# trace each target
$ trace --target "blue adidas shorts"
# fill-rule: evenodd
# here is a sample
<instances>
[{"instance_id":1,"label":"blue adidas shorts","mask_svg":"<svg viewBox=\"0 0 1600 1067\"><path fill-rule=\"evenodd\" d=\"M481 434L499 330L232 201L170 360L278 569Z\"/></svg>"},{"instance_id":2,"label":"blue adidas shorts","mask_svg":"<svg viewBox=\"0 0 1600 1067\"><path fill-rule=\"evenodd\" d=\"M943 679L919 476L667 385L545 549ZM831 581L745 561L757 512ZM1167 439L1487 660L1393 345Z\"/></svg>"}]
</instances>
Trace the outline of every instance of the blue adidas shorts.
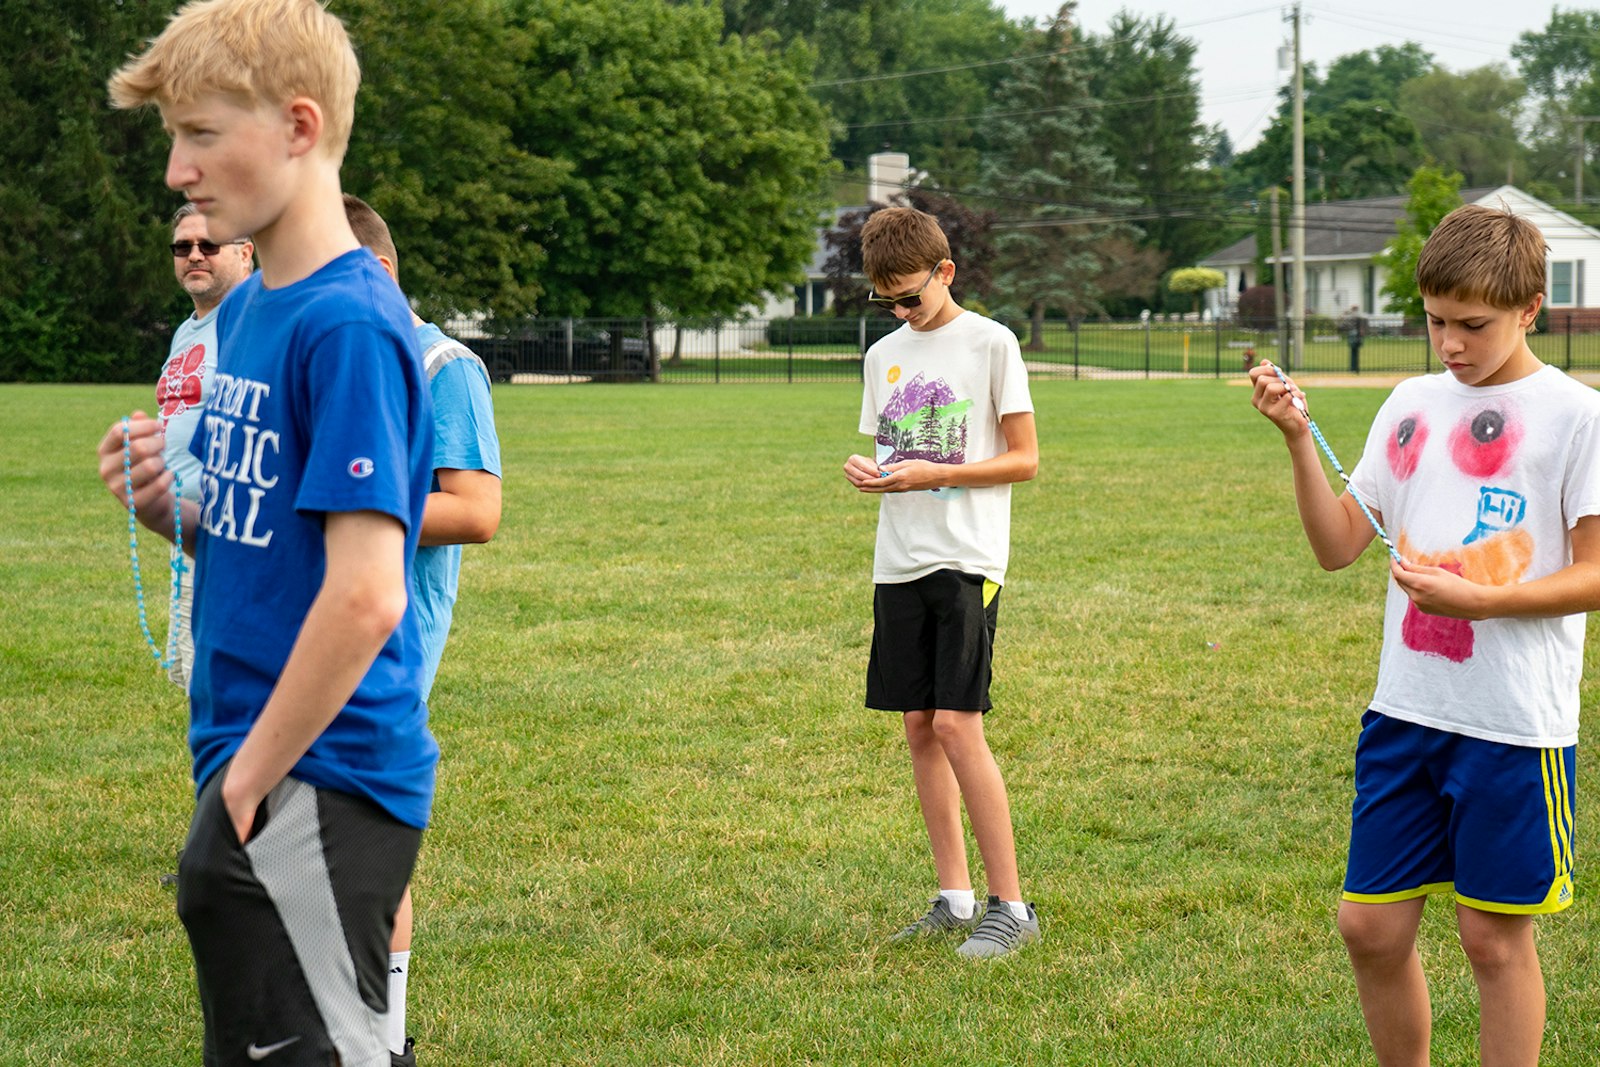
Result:
<instances>
[{"instance_id":1,"label":"blue adidas shorts","mask_svg":"<svg viewBox=\"0 0 1600 1067\"><path fill-rule=\"evenodd\" d=\"M1350 847L1343 899L1363 903L1387 903L1450 891L1461 904L1478 910L1508 914L1541 914L1563 910L1572 902L1575 748L1541 749L1485 741L1402 721L1370 710L1363 716L1355 763L1356 798L1353 806Z\"/></svg>"}]
</instances>

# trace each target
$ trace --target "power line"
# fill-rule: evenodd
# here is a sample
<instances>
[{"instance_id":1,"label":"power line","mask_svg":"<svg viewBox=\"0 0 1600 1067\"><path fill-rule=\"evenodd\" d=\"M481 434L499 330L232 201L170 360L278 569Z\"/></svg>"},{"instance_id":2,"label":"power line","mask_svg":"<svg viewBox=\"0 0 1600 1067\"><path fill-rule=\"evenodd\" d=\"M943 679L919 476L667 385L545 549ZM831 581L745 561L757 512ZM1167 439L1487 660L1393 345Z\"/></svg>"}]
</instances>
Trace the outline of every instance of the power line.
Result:
<instances>
[{"instance_id":1,"label":"power line","mask_svg":"<svg viewBox=\"0 0 1600 1067\"><path fill-rule=\"evenodd\" d=\"M879 74L811 83L808 88L826 88L891 80L898 80L926 75L948 73L1014 63L1024 62L1072 53L1094 47L1092 43L1087 41L1048 52L1025 56L983 61L967 64L920 70ZM1216 16L1175 25L1172 29L1181 31L1190 27L1247 17L1279 9L1277 5L1226 15Z\"/></svg>"},{"instance_id":2,"label":"power line","mask_svg":"<svg viewBox=\"0 0 1600 1067\"><path fill-rule=\"evenodd\" d=\"M842 128L850 130L946 123L966 121L973 122L986 122L1002 119L1102 109L1109 106L1116 106L1110 101L1090 100L1082 103L1045 108L1011 111L993 111L962 115L925 117L869 123L847 124ZM1193 95L1184 91L1183 93L1160 94L1143 98L1120 101L1115 103L1153 102Z\"/></svg>"},{"instance_id":3,"label":"power line","mask_svg":"<svg viewBox=\"0 0 1600 1067\"><path fill-rule=\"evenodd\" d=\"M811 83L806 88L815 89L902 79L927 75L949 73L1001 65L1026 62L1063 55L1086 48L1089 45L1077 45L1042 53L1024 56L1015 56L966 64L904 72L889 73Z\"/></svg>"}]
</instances>

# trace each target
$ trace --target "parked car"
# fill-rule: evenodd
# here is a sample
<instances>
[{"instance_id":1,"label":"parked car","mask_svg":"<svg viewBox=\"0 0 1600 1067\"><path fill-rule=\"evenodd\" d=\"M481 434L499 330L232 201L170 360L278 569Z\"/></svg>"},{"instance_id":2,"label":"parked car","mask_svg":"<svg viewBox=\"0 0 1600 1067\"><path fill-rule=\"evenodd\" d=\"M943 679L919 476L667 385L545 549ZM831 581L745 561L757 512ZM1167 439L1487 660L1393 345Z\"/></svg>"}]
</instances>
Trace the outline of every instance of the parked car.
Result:
<instances>
[{"instance_id":1,"label":"parked car","mask_svg":"<svg viewBox=\"0 0 1600 1067\"><path fill-rule=\"evenodd\" d=\"M649 344L643 337L627 334L621 329L573 320L555 320L535 320L502 336L462 338L483 361L493 382L511 381L514 375L527 373L582 377L596 380L619 381L648 379L650 372Z\"/></svg>"}]
</instances>

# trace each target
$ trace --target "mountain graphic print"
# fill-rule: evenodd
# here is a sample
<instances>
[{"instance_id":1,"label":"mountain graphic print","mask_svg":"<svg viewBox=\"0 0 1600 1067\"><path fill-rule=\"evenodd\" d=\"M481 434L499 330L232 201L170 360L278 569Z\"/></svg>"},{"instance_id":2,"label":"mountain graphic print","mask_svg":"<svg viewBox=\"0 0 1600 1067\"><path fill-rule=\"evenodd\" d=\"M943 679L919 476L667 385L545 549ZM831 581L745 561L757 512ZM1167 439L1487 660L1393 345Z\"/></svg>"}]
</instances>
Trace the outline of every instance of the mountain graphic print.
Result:
<instances>
[{"instance_id":1,"label":"mountain graphic print","mask_svg":"<svg viewBox=\"0 0 1600 1067\"><path fill-rule=\"evenodd\" d=\"M958 399L943 379L927 380L919 374L895 389L879 416L876 438L878 460L884 464L917 459L946 464L959 464L965 461L971 399Z\"/></svg>"}]
</instances>

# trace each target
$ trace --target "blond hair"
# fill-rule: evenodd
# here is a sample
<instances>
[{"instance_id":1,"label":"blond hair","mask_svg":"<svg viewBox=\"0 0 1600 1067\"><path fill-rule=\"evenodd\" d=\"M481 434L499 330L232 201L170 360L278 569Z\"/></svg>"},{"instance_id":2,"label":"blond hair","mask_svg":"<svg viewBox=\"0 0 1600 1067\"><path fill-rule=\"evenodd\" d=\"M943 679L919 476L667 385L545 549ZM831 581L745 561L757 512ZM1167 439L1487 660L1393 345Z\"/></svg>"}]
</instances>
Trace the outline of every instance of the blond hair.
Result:
<instances>
[{"instance_id":1,"label":"blond hair","mask_svg":"<svg viewBox=\"0 0 1600 1067\"><path fill-rule=\"evenodd\" d=\"M362 246L372 251L375 255L389 260L397 283L398 281L398 256L389 227L380 215L367 203L354 195L346 193L342 195L346 217L356 238Z\"/></svg>"},{"instance_id":2,"label":"blond hair","mask_svg":"<svg viewBox=\"0 0 1600 1067\"><path fill-rule=\"evenodd\" d=\"M861 245L864 274L876 288L902 276L928 271L950 257L948 239L934 216L910 207L892 207L879 210L870 216L861 230Z\"/></svg>"},{"instance_id":3,"label":"blond hair","mask_svg":"<svg viewBox=\"0 0 1600 1067\"><path fill-rule=\"evenodd\" d=\"M321 149L336 160L342 160L353 124L355 99L360 80L359 65L342 22L315 0L195 0L179 10L143 53L133 57L109 79L108 87L113 106L128 109L152 105L191 103L209 92L243 96L252 106L285 104L296 97L312 98L323 111Z\"/></svg>"},{"instance_id":4,"label":"blond hair","mask_svg":"<svg viewBox=\"0 0 1600 1067\"><path fill-rule=\"evenodd\" d=\"M1512 213L1508 208L1496 209L1479 205L1467 205L1450 212L1427 238L1417 263L1416 278L1421 295L1482 302L1504 310L1524 308L1545 291L1547 246L1543 235L1533 223Z\"/></svg>"}]
</instances>

